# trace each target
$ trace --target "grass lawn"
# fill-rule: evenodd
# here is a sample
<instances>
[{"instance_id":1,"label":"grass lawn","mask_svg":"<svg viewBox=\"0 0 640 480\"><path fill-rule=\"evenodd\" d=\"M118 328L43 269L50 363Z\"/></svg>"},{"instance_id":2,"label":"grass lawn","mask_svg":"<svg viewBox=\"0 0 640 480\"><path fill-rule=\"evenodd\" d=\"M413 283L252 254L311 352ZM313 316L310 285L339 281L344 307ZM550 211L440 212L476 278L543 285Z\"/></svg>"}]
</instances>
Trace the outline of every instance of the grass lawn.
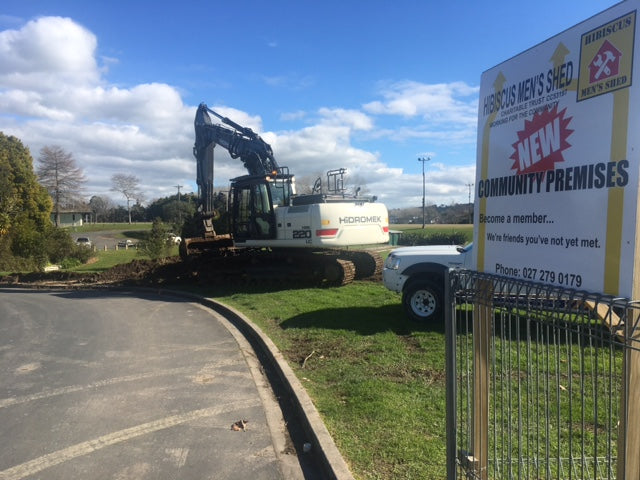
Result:
<instances>
[{"instance_id":1,"label":"grass lawn","mask_svg":"<svg viewBox=\"0 0 640 480\"><path fill-rule=\"evenodd\" d=\"M152 223L148 222L142 222L140 223L134 223L130 224L126 223L96 223L94 224L88 223L81 226L68 228L70 232L79 233L86 233L102 231L147 231L151 230Z\"/></svg>"},{"instance_id":2,"label":"grass lawn","mask_svg":"<svg viewBox=\"0 0 640 480\"><path fill-rule=\"evenodd\" d=\"M139 257L135 248L130 248L128 249L110 250L106 251L98 250L92 258L85 264L73 268L71 271L87 273L98 273L107 270L116 265L124 263L128 263L134 259Z\"/></svg>"},{"instance_id":3,"label":"grass lawn","mask_svg":"<svg viewBox=\"0 0 640 480\"><path fill-rule=\"evenodd\" d=\"M109 269L116 265L130 262L135 259L148 259L148 256L140 255L136 248L129 248L127 249L121 248L117 250L97 250L92 258L85 264L69 269L72 271L86 273L99 273ZM170 251L171 255L178 256L178 246L172 246Z\"/></svg>"},{"instance_id":4,"label":"grass lawn","mask_svg":"<svg viewBox=\"0 0 640 480\"><path fill-rule=\"evenodd\" d=\"M473 224L436 224L426 225L424 230L421 225L413 224L390 224L390 230L396 230L404 232L416 234L423 233L426 235L437 233L445 233L462 232L468 235L469 241L471 241L473 233Z\"/></svg>"}]
</instances>

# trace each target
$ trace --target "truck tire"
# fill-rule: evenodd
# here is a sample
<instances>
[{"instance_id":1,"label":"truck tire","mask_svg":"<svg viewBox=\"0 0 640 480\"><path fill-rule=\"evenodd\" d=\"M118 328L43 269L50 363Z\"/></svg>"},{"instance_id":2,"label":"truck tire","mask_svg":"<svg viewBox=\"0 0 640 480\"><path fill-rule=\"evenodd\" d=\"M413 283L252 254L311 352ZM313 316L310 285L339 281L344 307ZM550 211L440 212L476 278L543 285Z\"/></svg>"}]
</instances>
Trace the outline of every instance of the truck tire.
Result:
<instances>
[{"instance_id":1,"label":"truck tire","mask_svg":"<svg viewBox=\"0 0 640 480\"><path fill-rule=\"evenodd\" d=\"M403 291L402 298L402 303L406 314L412 321L421 322L430 322L442 320L443 307L444 301L442 289L430 281L423 279L416 279L414 280L409 280Z\"/></svg>"}]
</instances>

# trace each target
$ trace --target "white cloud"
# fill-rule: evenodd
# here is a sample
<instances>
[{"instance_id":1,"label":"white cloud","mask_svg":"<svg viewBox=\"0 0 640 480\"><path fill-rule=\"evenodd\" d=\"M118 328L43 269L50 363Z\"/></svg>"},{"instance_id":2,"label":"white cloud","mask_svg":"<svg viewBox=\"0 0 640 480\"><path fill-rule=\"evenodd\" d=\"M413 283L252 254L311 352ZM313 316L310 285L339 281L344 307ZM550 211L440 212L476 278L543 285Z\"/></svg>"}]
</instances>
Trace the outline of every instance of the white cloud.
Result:
<instances>
[{"instance_id":1,"label":"white cloud","mask_svg":"<svg viewBox=\"0 0 640 480\"><path fill-rule=\"evenodd\" d=\"M355 130L363 130L367 131L373 129L373 120L367 115L362 112L355 110L351 110L336 108L322 108L318 111L322 117L322 123L330 125L341 125L348 126Z\"/></svg>"},{"instance_id":2,"label":"white cloud","mask_svg":"<svg viewBox=\"0 0 640 480\"><path fill-rule=\"evenodd\" d=\"M425 196L427 204L449 204L453 202L466 203L468 198L468 183L472 182L475 175L475 165L461 166L448 166L443 163L430 161L425 171ZM374 182L367 183L371 193L383 192L377 196L390 207L419 206L422 201L422 173L407 174L397 169L386 169L376 176Z\"/></svg>"},{"instance_id":3,"label":"white cloud","mask_svg":"<svg viewBox=\"0 0 640 480\"><path fill-rule=\"evenodd\" d=\"M381 115L399 115L407 117L421 116L423 119L438 123L454 123L473 124L477 123L477 96L479 88L470 86L463 82L459 82L435 84L423 84L412 81L402 81L383 87L380 92L385 100L367 103L362 107L369 113Z\"/></svg>"},{"instance_id":4,"label":"white cloud","mask_svg":"<svg viewBox=\"0 0 640 480\"><path fill-rule=\"evenodd\" d=\"M60 84L77 84L96 83L99 78L98 68L95 60L96 36L69 18L53 17L44 17L29 22L19 30L7 30L0 32L0 85L5 87L36 88L47 90L58 88ZM42 82L42 75L46 75L46 82Z\"/></svg>"},{"instance_id":5,"label":"white cloud","mask_svg":"<svg viewBox=\"0 0 640 480\"><path fill-rule=\"evenodd\" d=\"M302 110L296 110L298 111L290 112L286 112L282 114L281 113L280 119L283 121L289 121L300 120L306 117L306 112Z\"/></svg>"},{"instance_id":6,"label":"white cloud","mask_svg":"<svg viewBox=\"0 0 640 480\"><path fill-rule=\"evenodd\" d=\"M72 153L88 178L87 193L110 196L110 178L115 173L130 173L137 176L149 199L172 193L171 185L178 181L182 184L195 183L195 161L190 154L193 141L193 108L183 104L179 91L175 87L160 83L140 84L126 89L108 84L96 60L97 39L93 34L71 19L56 17L43 17L26 23L21 29L0 31L0 118L0 130L18 137L29 147L35 159L44 145L59 145ZM118 59L109 59L110 64Z\"/></svg>"}]
</instances>

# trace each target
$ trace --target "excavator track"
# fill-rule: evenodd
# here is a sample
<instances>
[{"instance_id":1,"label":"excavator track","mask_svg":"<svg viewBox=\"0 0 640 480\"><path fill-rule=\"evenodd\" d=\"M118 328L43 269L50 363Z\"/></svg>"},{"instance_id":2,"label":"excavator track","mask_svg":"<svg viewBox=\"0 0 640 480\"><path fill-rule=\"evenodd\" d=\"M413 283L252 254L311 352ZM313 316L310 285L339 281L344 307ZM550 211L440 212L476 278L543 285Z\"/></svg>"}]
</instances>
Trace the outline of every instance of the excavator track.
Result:
<instances>
[{"instance_id":1,"label":"excavator track","mask_svg":"<svg viewBox=\"0 0 640 480\"><path fill-rule=\"evenodd\" d=\"M324 274L324 281L329 286L341 286L349 284L354 280L356 273L356 268L353 262L338 258L334 258L331 260L323 262Z\"/></svg>"},{"instance_id":2,"label":"excavator track","mask_svg":"<svg viewBox=\"0 0 640 480\"><path fill-rule=\"evenodd\" d=\"M355 265L355 273L354 278L358 280L368 278L378 278L382 273L384 261L379 252L363 250L359 251L341 251L340 258L350 261Z\"/></svg>"},{"instance_id":3,"label":"excavator track","mask_svg":"<svg viewBox=\"0 0 640 480\"><path fill-rule=\"evenodd\" d=\"M340 258L340 251L313 251L298 249L256 249L231 247L224 249L215 249L209 252L183 250L183 259L191 273L191 278L202 283L212 284L270 286L276 285L285 286L340 286L350 284L356 276L357 267L350 259Z\"/></svg>"}]
</instances>

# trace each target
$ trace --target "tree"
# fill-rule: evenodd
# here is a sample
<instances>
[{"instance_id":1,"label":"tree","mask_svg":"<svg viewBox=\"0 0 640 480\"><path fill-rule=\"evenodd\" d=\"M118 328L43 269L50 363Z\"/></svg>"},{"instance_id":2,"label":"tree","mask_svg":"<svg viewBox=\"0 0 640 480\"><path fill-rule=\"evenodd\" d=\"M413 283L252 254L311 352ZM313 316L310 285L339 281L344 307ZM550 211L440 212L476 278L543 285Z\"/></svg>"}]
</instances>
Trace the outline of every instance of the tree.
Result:
<instances>
[{"instance_id":1,"label":"tree","mask_svg":"<svg viewBox=\"0 0 640 480\"><path fill-rule=\"evenodd\" d=\"M136 202L131 207L130 211L131 221L142 222L147 220L145 207L141 203L143 198L136 198Z\"/></svg>"},{"instance_id":2,"label":"tree","mask_svg":"<svg viewBox=\"0 0 640 480\"><path fill-rule=\"evenodd\" d=\"M140 199L142 195L138 187L139 183L139 179L135 175L119 174L114 174L111 179L113 185L111 190L123 194L127 201L128 223L131 224L131 200L135 200Z\"/></svg>"},{"instance_id":3,"label":"tree","mask_svg":"<svg viewBox=\"0 0 640 480\"><path fill-rule=\"evenodd\" d=\"M109 212L109 210L113 208L113 205L110 199L108 198L97 196L92 196L89 202L89 206L94 215L94 218L97 223L101 219L104 223Z\"/></svg>"},{"instance_id":4,"label":"tree","mask_svg":"<svg viewBox=\"0 0 640 480\"><path fill-rule=\"evenodd\" d=\"M13 267L17 263L12 259L16 256L34 261L42 266L46 259L41 257L46 250L44 243L52 227L50 219L52 203L46 189L38 183L33 167L33 160L28 150L17 137L6 136L0 131L0 270Z\"/></svg>"},{"instance_id":5,"label":"tree","mask_svg":"<svg viewBox=\"0 0 640 480\"><path fill-rule=\"evenodd\" d=\"M139 244L138 253L140 255L146 255L153 259L157 259L169 256L171 246L167 241L167 228L159 218L153 219L152 227L145 240Z\"/></svg>"},{"instance_id":6,"label":"tree","mask_svg":"<svg viewBox=\"0 0 640 480\"><path fill-rule=\"evenodd\" d=\"M296 184L296 192L299 194L311 194L314 186L317 180L319 179L326 191L326 185L323 184L326 182L326 177L323 178L323 173L310 174L312 175L300 176L301 177L296 176L295 180Z\"/></svg>"},{"instance_id":7,"label":"tree","mask_svg":"<svg viewBox=\"0 0 640 480\"><path fill-rule=\"evenodd\" d=\"M47 190L53 200L53 205L55 213L55 225L59 227L60 221L60 214L61 208L72 206L75 203L81 202L78 193L81 191L86 179L81 168L77 167L75 160L72 154L59 147L60 146L46 146L41 149L38 160L37 175L40 182Z\"/></svg>"},{"instance_id":8,"label":"tree","mask_svg":"<svg viewBox=\"0 0 640 480\"><path fill-rule=\"evenodd\" d=\"M180 227L175 229L179 231L181 227L182 221L193 216L199 199L192 193L185 193L187 194L174 195L153 200L147 207L146 213L148 218L152 219L158 217L165 223L171 223ZM214 207L216 204L216 195L214 192Z\"/></svg>"}]
</instances>

